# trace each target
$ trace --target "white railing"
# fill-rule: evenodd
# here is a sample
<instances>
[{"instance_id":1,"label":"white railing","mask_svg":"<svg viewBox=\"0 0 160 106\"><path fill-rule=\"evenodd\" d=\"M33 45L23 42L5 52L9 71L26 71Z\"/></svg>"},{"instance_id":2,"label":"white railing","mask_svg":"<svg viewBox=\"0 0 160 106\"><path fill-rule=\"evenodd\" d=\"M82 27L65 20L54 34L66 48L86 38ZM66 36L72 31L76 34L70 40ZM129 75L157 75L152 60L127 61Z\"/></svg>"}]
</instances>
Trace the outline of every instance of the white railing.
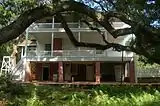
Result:
<instances>
[{"instance_id":1,"label":"white railing","mask_svg":"<svg viewBox=\"0 0 160 106\"><path fill-rule=\"evenodd\" d=\"M55 24L51 23L32 23L34 24L30 25L29 29L28 27L29 31L36 30L38 30L39 28L39 30L48 28L51 29L63 28L61 24L62 23L53 23ZM75 23L67 23L69 28L73 28L76 29L74 28L85 29L89 29L87 25L83 24ZM101 26L97 26L97 27L102 28ZM89 22L92 23L94 22Z\"/></svg>"},{"instance_id":2,"label":"white railing","mask_svg":"<svg viewBox=\"0 0 160 106\"><path fill-rule=\"evenodd\" d=\"M55 50L53 51L27 51L27 57L58 57L56 56L61 57L80 57L78 58L82 57L85 58L83 57L89 58L104 57L121 57L122 55L122 52L120 52L109 50L104 50L106 51L100 50ZM131 52L127 53L129 52L124 52L124 55L122 56L126 57L133 57L133 53Z\"/></svg>"},{"instance_id":3,"label":"white railing","mask_svg":"<svg viewBox=\"0 0 160 106\"><path fill-rule=\"evenodd\" d=\"M79 28L79 23L67 23L69 28ZM63 28L61 24L62 23L54 23L54 28Z\"/></svg>"},{"instance_id":4,"label":"white railing","mask_svg":"<svg viewBox=\"0 0 160 106\"><path fill-rule=\"evenodd\" d=\"M43 28L52 28L52 23L33 23L33 25L32 23L28 29L29 30L35 30Z\"/></svg>"},{"instance_id":5,"label":"white railing","mask_svg":"<svg viewBox=\"0 0 160 106\"><path fill-rule=\"evenodd\" d=\"M106 56L106 52L105 51L97 50L56 50L52 51L27 51L27 57L36 57L34 56L41 57L52 57L56 56L69 57L102 57Z\"/></svg>"},{"instance_id":6,"label":"white railing","mask_svg":"<svg viewBox=\"0 0 160 106\"><path fill-rule=\"evenodd\" d=\"M11 73L13 76L12 75L13 78L11 79L16 80L23 80L23 72L24 74L23 70L24 66L23 67L24 59L25 58L21 58L21 59L11 71Z\"/></svg>"}]
</instances>

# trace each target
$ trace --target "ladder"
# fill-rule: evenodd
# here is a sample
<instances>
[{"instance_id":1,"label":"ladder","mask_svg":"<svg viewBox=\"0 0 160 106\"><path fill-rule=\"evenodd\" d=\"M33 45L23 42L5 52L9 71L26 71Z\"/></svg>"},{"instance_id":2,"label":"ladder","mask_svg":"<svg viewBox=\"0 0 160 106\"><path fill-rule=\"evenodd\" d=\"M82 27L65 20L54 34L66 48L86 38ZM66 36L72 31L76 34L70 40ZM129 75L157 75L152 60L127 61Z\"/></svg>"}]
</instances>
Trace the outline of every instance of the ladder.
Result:
<instances>
[{"instance_id":1,"label":"ladder","mask_svg":"<svg viewBox=\"0 0 160 106\"><path fill-rule=\"evenodd\" d=\"M0 72L0 75L7 74L11 71L11 66L12 68L11 63L11 57L9 56L3 56L3 59Z\"/></svg>"}]
</instances>

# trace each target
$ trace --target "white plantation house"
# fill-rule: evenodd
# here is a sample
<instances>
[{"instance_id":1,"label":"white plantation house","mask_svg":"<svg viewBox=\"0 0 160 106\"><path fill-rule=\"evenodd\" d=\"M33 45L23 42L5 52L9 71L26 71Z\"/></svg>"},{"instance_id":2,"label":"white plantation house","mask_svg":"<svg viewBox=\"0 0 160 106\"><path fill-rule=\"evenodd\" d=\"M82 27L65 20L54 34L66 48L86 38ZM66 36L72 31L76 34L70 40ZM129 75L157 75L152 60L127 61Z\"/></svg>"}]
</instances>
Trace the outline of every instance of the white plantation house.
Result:
<instances>
[{"instance_id":1,"label":"white plantation house","mask_svg":"<svg viewBox=\"0 0 160 106\"><path fill-rule=\"evenodd\" d=\"M26 33L26 40L22 43L17 46L20 46L22 51L21 54L21 60L17 64L12 70L15 80L20 80L25 82L34 80L39 81L64 82L94 82L98 83L103 82L118 82L122 80L128 82L135 82L136 77L135 72L133 54L132 52L119 52L115 51L111 48L106 50L97 50L92 48L82 47L76 47L72 44L61 25L60 21L57 21L56 17L51 17L41 20L37 21L27 28ZM104 44L103 40L97 32L89 29L86 25L77 21L72 22L72 18L67 18L68 25L74 34L75 38L79 41L94 43ZM127 41L133 37L133 35L129 35L115 39L103 28L99 27L105 34L106 40L110 42L116 42L127 46ZM130 27L122 22L116 21L112 23L115 28L119 28ZM121 58L123 54L123 59Z\"/></svg>"}]
</instances>

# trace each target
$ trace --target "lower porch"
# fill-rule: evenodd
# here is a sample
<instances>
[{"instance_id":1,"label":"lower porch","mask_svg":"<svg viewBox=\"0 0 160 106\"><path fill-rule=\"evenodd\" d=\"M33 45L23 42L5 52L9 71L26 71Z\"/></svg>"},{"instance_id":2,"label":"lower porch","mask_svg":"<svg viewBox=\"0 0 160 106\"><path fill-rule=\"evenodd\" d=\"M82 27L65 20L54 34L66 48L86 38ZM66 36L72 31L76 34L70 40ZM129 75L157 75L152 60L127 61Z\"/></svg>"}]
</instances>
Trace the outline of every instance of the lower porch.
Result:
<instances>
[{"instance_id":1,"label":"lower porch","mask_svg":"<svg viewBox=\"0 0 160 106\"><path fill-rule=\"evenodd\" d=\"M126 82L126 83L131 82L135 82L135 77L134 66L132 62L127 62L123 63L119 62L28 62L28 68L26 68L25 78L25 82L31 81L34 82L53 83L76 83L82 84L80 83L86 84L90 84L105 83Z\"/></svg>"}]
</instances>

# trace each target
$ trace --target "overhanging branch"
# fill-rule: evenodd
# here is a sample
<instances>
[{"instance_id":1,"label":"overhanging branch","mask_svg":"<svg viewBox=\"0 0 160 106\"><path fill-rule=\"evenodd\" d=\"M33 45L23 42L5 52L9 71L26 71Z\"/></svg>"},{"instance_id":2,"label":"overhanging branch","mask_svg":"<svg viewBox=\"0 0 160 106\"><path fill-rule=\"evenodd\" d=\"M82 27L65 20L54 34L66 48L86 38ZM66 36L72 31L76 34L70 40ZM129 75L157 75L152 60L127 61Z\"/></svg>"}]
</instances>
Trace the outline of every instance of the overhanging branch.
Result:
<instances>
[{"instance_id":1,"label":"overhanging branch","mask_svg":"<svg viewBox=\"0 0 160 106\"><path fill-rule=\"evenodd\" d=\"M73 44L74 45L80 47L86 47L95 48L101 50L110 49L108 48L113 48L117 51L131 51L131 48L129 46L125 46L118 44L112 43L108 43L105 45L94 43L80 42L77 41L74 36L72 32L68 26L66 21L65 20L62 15L58 14L57 14L60 20L62 25L66 32L66 33L70 40Z\"/></svg>"},{"instance_id":2,"label":"overhanging branch","mask_svg":"<svg viewBox=\"0 0 160 106\"><path fill-rule=\"evenodd\" d=\"M110 43L106 40L105 35L99 28L95 27L91 24L85 20L82 20L82 22L83 22L92 30L96 30L102 37L103 41L107 44Z\"/></svg>"}]
</instances>

